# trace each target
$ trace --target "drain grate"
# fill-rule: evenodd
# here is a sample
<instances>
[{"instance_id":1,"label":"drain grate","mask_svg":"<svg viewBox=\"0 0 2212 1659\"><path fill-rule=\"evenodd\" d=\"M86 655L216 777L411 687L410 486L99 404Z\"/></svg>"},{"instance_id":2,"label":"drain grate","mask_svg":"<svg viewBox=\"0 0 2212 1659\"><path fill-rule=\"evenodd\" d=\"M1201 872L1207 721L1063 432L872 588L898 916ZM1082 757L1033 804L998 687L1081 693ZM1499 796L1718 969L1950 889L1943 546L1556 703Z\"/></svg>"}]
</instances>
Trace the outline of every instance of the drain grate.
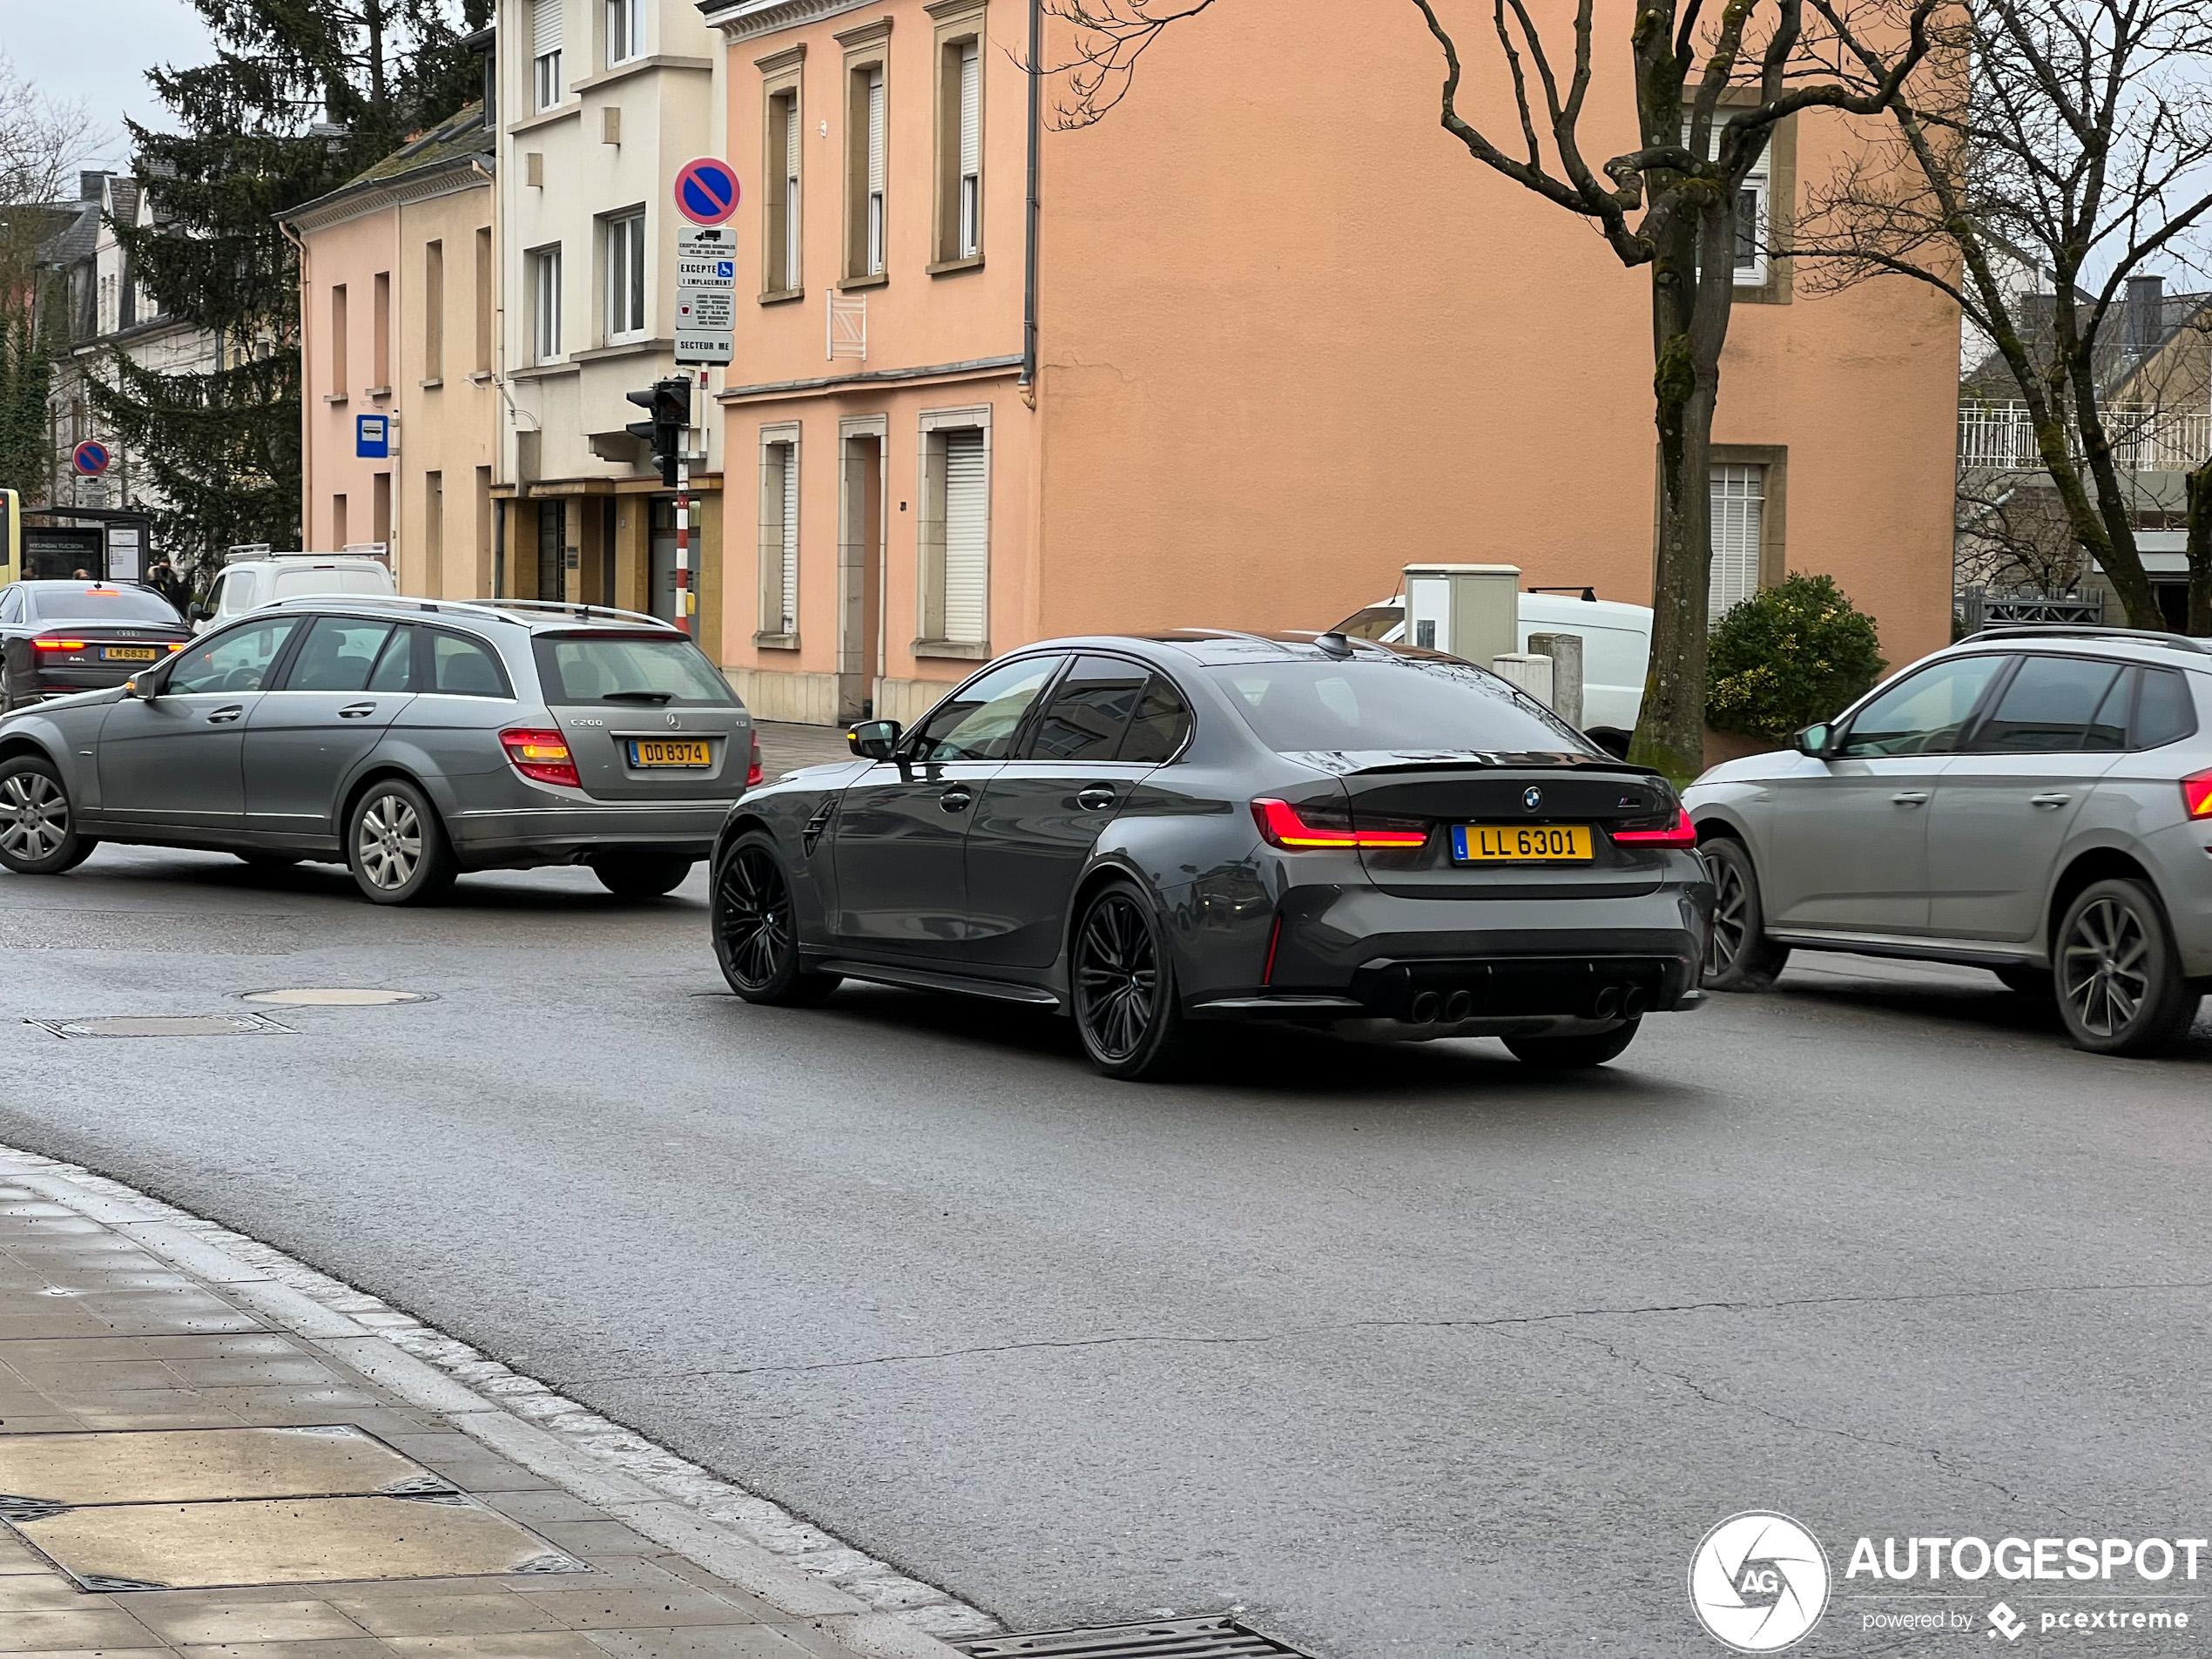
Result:
<instances>
[{"instance_id":1,"label":"drain grate","mask_svg":"<svg viewBox=\"0 0 2212 1659\"><path fill-rule=\"evenodd\" d=\"M1311 1656L1250 1628L1234 1616L1215 1615L1119 1626L977 1637L952 1642L954 1650L975 1659L1311 1659Z\"/></svg>"},{"instance_id":2,"label":"drain grate","mask_svg":"<svg viewBox=\"0 0 2212 1659\"><path fill-rule=\"evenodd\" d=\"M236 1015L157 1016L107 1016L70 1020L28 1019L25 1023L44 1028L61 1038L185 1037L276 1034L294 1035L293 1029L263 1015Z\"/></svg>"}]
</instances>

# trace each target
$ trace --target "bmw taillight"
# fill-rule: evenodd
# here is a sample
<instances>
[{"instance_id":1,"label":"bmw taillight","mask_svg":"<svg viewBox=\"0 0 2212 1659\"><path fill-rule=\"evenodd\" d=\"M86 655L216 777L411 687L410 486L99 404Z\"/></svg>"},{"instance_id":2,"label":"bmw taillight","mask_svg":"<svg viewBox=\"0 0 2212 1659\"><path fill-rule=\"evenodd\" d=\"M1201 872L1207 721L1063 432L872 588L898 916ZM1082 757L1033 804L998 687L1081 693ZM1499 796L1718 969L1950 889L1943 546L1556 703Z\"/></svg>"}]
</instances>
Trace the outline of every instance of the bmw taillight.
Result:
<instances>
[{"instance_id":1,"label":"bmw taillight","mask_svg":"<svg viewBox=\"0 0 2212 1659\"><path fill-rule=\"evenodd\" d=\"M1609 833L1614 842L1637 846L1689 848L1696 846L1696 832L1686 809L1678 811L1676 824L1664 828L1615 829Z\"/></svg>"},{"instance_id":2,"label":"bmw taillight","mask_svg":"<svg viewBox=\"0 0 2212 1659\"><path fill-rule=\"evenodd\" d=\"M498 737L511 763L524 777L543 783L580 787L580 776L563 733L553 729L513 728L502 731Z\"/></svg>"},{"instance_id":3,"label":"bmw taillight","mask_svg":"<svg viewBox=\"0 0 2212 1659\"><path fill-rule=\"evenodd\" d=\"M2193 819L2212 819L2212 771L2206 771L2180 780L2187 814Z\"/></svg>"},{"instance_id":4,"label":"bmw taillight","mask_svg":"<svg viewBox=\"0 0 2212 1659\"><path fill-rule=\"evenodd\" d=\"M750 756L746 785L748 788L757 786L763 781L764 770L757 729L750 733Z\"/></svg>"},{"instance_id":5,"label":"bmw taillight","mask_svg":"<svg viewBox=\"0 0 2212 1659\"><path fill-rule=\"evenodd\" d=\"M1287 850L1350 849L1419 849L1426 844L1427 832L1419 829L1364 829L1309 822L1294 806L1278 799L1258 799L1251 802L1251 810L1263 838L1271 845Z\"/></svg>"}]
</instances>

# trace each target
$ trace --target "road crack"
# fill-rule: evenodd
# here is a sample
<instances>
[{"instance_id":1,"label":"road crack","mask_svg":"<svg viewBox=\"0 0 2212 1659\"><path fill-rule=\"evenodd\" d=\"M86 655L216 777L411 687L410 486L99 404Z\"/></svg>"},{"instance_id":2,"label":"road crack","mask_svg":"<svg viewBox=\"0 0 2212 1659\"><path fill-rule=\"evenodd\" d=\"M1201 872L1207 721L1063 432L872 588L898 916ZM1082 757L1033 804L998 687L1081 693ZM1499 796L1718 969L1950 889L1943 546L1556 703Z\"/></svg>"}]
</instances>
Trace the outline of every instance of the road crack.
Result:
<instances>
[{"instance_id":1,"label":"road crack","mask_svg":"<svg viewBox=\"0 0 2212 1659\"><path fill-rule=\"evenodd\" d=\"M683 1372L617 1372L563 1379L563 1387L632 1382L669 1382L715 1378L855 1369L890 1365L926 1363L981 1356L1129 1345L1250 1345L1353 1332L1404 1330L1488 1330L1558 1325L1581 1319L1653 1317L1707 1312L1755 1313L1832 1306L1907 1305L2080 1294L2144 1293L2212 1290L2212 1281L2155 1281L2135 1283L2036 1285L1959 1291L1605 1306L1485 1318L1386 1318L1339 1321L1244 1333L1133 1332L1080 1339L1045 1339L809 1362L703 1367Z\"/></svg>"}]
</instances>

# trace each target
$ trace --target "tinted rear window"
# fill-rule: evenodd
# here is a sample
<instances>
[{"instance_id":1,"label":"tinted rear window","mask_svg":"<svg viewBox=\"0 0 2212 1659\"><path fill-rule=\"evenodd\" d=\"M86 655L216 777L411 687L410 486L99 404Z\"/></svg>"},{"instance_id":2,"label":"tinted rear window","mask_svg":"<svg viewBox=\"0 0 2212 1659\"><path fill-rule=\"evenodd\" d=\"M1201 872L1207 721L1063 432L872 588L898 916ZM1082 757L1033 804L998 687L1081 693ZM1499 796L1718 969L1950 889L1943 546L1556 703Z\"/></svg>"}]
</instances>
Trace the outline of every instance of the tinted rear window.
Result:
<instances>
[{"instance_id":1,"label":"tinted rear window","mask_svg":"<svg viewBox=\"0 0 2212 1659\"><path fill-rule=\"evenodd\" d=\"M726 682L695 644L683 637L646 635L553 636L541 636L533 642L540 672L550 702L568 704L606 701L685 705L732 705L738 700Z\"/></svg>"},{"instance_id":2,"label":"tinted rear window","mask_svg":"<svg viewBox=\"0 0 2212 1659\"><path fill-rule=\"evenodd\" d=\"M1585 738L1496 677L1471 667L1411 662L1363 653L1345 661L1305 660L1233 664L1211 670L1264 743L1280 752L1378 750L1596 752Z\"/></svg>"},{"instance_id":3,"label":"tinted rear window","mask_svg":"<svg viewBox=\"0 0 2212 1659\"><path fill-rule=\"evenodd\" d=\"M158 594L145 588L88 584L83 587L36 590L29 595L38 622L94 622L178 624L182 620L174 608Z\"/></svg>"}]
</instances>

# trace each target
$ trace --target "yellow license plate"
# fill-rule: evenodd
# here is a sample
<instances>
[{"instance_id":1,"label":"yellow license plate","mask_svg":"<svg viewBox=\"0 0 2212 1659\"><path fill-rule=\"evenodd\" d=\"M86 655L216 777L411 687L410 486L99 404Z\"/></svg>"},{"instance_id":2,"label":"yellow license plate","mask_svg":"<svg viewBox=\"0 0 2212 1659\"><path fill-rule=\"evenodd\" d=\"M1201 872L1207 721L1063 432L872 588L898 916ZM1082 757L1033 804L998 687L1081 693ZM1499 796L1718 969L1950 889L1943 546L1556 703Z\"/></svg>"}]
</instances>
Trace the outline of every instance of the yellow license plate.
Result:
<instances>
[{"instance_id":1,"label":"yellow license plate","mask_svg":"<svg viewBox=\"0 0 2212 1659\"><path fill-rule=\"evenodd\" d=\"M711 765L709 744L704 740L634 740L629 745L631 763L634 767L705 767Z\"/></svg>"},{"instance_id":2,"label":"yellow license plate","mask_svg":"<svg viewBox=\"0 0 2212 1659\"><path fill-rule=\"evenodd\" d=\"M1452 828L1453 855L1455 862L1487 862L1589 861L1592 857L1592 831L1588 826L1507 825L1463 825Z\"/></svg>"},{"instance_id":3,"label":"yellow license plate","mask_svg":"<svg viewBox=\"0 0 2212 1659\"><path fill-rule=\"evenodd\" d=\"M104 661L151 662L155 660L159 653L152 647L103 647L102 657Z\"/></svg>"}]
</instances>

